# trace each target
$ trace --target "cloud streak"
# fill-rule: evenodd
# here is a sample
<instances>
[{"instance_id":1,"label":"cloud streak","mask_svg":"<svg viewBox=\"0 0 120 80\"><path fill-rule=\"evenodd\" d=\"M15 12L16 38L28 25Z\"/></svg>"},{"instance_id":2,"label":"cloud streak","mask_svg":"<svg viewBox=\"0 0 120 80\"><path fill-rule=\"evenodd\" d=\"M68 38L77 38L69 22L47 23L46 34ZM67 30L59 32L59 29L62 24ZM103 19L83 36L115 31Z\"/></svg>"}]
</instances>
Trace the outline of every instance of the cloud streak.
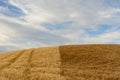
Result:
<instances>
[{"instance_id":1,"label":"cloud streak","mask_svg":"<svg viewBox=\"0 0 120 80\"><path fill-rule=\"evenodd\" d=\"M6 51L19 49L35 47L46 46L56 45L75 44L94 44L98 43L102 44L104 43L108 43L115 44L113 43L119 44L120 36L119 34L120 30L120 17L120 5L118 4L120 0L116 1L110 0L62 0L51 0L53 1L47 0L35 0L37 1L29 0L23 0L25 1L17 0L4 0L6 1L0 0L0 27L1 25L0 34L0 41L1 51ZM2 49L6 47L6 49Z\"/></svg>"}]
</instances>

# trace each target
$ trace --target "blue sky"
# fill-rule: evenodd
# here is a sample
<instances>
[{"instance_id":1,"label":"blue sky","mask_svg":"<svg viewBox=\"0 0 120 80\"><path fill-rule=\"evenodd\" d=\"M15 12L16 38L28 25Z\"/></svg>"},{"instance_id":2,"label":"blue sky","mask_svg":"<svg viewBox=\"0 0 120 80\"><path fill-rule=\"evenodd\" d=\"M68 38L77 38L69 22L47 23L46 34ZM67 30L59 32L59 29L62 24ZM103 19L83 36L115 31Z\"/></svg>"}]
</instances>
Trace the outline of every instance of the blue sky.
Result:
<instances>
[{"instance_id":1,"label":"blue sky","mask_svg":"<svg viewBox=\"0 0 120 80\"><path fill-rule=\"evenodd\" d=\"M24 12L23 14L22 10L15 6L9 3L8 0L0 0L0 6L2 10L2 8L7 9L5 11L3 10L0 11L0 13L6 16L11 17L18 17L23 16Z\"/></svg>"},{"instance_id":2,"label":"blue sky","mask_svg":"<svg viewBox=\"0 0 120 80\"><path fill-rule=\"evenodd\" d=\"M0 52L4 52L14 50L29 48L37 47L54 46L59 45L80 44L120 44L120 0L61 0L35 0L37 1L31 0L23 0L25 1L19 0L0 0Z\"/></svg>"}]
</instances>

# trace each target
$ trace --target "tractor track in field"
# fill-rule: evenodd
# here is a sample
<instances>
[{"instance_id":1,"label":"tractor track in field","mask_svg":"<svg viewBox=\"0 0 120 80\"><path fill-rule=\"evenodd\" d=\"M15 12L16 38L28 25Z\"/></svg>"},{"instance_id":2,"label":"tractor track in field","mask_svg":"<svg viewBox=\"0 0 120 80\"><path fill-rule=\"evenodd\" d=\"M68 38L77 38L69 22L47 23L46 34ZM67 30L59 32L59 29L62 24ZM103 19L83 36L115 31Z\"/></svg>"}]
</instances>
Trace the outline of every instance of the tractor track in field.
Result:
<instances>
[{"instance_id":1,"label":"tractor track in field","mask_svg":"<svg viewBox=\"0 0 120 80\"><path fill-rule=\"evenodd\" d=\"M28 61L28 65L25 70L24 73L26 77L26 80L32 80L30 78L30 74L31 74L30 70L32 66L31 64L31 60L33 55L33 52L36 50L35 49L31 50L31 53L30 53Z\"/></svg>"},{"instance_id":2,"label":"tractor track in field","mask_svg":"<svg viewBox=\"0 0 120 80\"><path fill-rule=\"evenodd\" d=\"M30 56L28 60L28 62L30 65L31 68L32 66L31 64L33 53L35 50L34 48L31 52Z\"/></svg>"},{"instance_id":3,"label":"tractor track in field","mask_svg":"<svg viewBox=\"0 0 120 80\"><path fill-rule=\"evenodd\" d=\"M26 51L24 50L22 51L16 56L9 61L11 63L7 64L6 64L1 67L0 68L0 72L4 69L10 66L15 62L18 61L16 60L20 58L19 57Z\"/></svg>"}]
</instances>

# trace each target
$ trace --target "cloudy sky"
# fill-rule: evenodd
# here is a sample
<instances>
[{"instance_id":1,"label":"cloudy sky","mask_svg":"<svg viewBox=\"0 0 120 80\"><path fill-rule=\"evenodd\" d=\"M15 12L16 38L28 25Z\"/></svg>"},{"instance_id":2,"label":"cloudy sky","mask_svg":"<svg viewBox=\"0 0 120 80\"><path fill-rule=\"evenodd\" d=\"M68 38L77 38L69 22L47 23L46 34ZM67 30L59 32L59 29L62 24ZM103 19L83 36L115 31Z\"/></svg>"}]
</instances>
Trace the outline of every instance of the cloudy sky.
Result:
<instances>
[{"instance_id":1,"label":"cloudy sky","mask_svg":"<svg viewBox=\"0 0 120 80\"><path fill-rule=\"evenodd\" d=\"M0 52L10 51L12 50L28 48L36 47L51 46L61 45L76 44L120 44L120 0L0 0Z\"/></svg>"}]
</instances>

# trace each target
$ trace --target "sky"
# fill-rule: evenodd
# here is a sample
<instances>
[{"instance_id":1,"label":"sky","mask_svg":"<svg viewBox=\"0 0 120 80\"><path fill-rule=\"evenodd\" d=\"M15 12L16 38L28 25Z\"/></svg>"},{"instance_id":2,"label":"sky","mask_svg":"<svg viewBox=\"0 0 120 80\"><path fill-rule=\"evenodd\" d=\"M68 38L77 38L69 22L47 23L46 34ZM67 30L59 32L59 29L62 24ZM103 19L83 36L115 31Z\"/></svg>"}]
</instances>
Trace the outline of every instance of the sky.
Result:
<instances>
[{"instance_id":1,"label":"sky","mask_svg":"<svg viewBox=\"0 0 120 80\"><path fill-rule=\"evenodd\" d=\"M15 50L30 48L35 48L39 47L52 46L64 45L79 44L120 44L120 0L23 0L0 0L0 52L5 52Z\"/></svg>"}]
</instances>

